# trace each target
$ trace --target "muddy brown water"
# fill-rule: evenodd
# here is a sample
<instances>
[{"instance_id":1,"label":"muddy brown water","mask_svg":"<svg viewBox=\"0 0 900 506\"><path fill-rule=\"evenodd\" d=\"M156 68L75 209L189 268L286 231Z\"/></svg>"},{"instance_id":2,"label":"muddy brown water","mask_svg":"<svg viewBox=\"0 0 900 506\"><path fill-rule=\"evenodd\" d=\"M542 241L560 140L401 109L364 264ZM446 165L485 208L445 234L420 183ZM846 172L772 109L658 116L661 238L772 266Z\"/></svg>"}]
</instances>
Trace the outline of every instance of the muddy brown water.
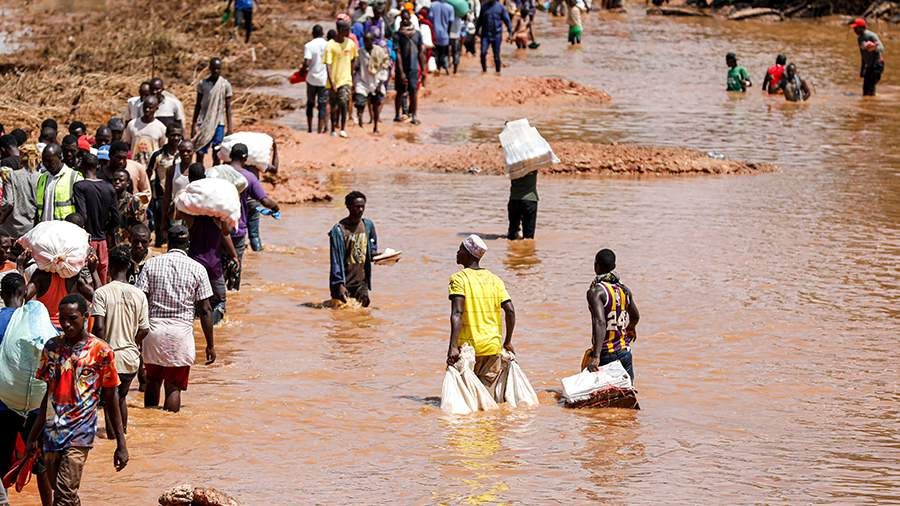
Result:
<instances>
[{"instance_id":1,"label":"muddy brown water","mask_svg":"<svg viewBox=\"0 0 900 506\"><path fill-rule=\"evenodd\" d=\"M898 318L900 255L900 87L891 59L878 99L861 100L854 40L843 26L794 22L777 25L649 18L637 7L626 16L590 17L581 51L565 49L565 22L538 17L543 48L518 58L510 54L509 74L564 76L609 90L615 101L605 109L568 112L539 126L549 137L691 146L780 165L778 173L756 176L639 180L542 178L538 238L533 244L503 241L507 181L501 177L348 170L332 178L336 195L355 187L370 195L368 215L376 223L381 246L405 250L401 263L375 268L373 309L336 311L308 307L327 299L328 228L344 214L340 204L287 209L281 222L264 218L265 254L248 254L245 289L229 298L229 321L217 330L219 362L212 367L195 366L182 413L173 415L139 409L140 394L131 393L130 467L113 476L110 446L101 441L89 460L82 491L85 504L152 504L162 489L184 481L218 487L250 504L421 503L867 503L900 501L900 444ZM558 387L560 377L575 373L590 335L584 292L590 282L592 254L605 245L619 253L619 273L635 292L642 314L634 362L643 411L607 410L573 412L559 408L545 391L540 407L449 418L437 408L448 329L447 283L460 237L472 231L491 238L485 264L504 279L518 310L516 342L523 368L539 391ZM812 102L795 106L758 93L763 71L784 50L817 89ZM736 50L755 80L746 97L724 93L724 52ZM462 133L475 139L495 136L499 118L484 117Z\"/></svg>"}]
</instances>

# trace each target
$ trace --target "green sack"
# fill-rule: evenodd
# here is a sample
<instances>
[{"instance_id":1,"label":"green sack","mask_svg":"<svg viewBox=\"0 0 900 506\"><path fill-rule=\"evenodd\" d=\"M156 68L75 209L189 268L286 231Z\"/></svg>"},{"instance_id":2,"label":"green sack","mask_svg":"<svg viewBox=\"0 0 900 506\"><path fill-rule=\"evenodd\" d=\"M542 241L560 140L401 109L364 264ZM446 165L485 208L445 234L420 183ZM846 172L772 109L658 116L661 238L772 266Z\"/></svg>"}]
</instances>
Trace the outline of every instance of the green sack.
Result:
<instances>
[{"instance_id":1,"label":"green sack","mask_svg":"<svg viewBox=\"0 0 900 506\"><path fill-rule=\"evenodd\" d=\"M228 22L231 18L231 10L227 10L225 11L224 11L221 17L221 23L224 24L228 23Z\"/></svg>"},{"instance_id":2,"label":"green sack","mask_svg":"<svg viewBox=\"0 0 900 506\"><path fill-rule=\"evenodd\" d=\"M45 343L59 334L52 324L47 310L39 301L31 301L15 311L10 320L0 347L0 400L10 409L24 416L30 411L40 407L46 390L46 383L34 378Z\"/></svg>"}]
</instances>

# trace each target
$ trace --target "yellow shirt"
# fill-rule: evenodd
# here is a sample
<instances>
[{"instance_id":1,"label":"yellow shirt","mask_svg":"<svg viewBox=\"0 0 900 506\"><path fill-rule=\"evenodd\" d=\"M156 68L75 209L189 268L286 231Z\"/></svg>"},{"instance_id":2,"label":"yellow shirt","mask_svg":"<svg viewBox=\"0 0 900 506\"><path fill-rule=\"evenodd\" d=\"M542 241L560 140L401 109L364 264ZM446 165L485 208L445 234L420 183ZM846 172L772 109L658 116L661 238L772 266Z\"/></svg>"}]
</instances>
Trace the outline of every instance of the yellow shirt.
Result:
<instances>
[{"instance_id":1,"label":"yellow shirt","mask_svg":"<svg viewBox=\"0 0 900 506\"><path fill-rule=\"evenodd\" d=\"M487 269L474 269L466 268L450 276L449 289L449 296L464 296L463 321L457 344L459 347L468 342L475 350L476 356L486 356L500 354L502 347L503 318L501 304L511 299L502 280Z\"/></svg>"},{"instance_id":2,"label":"yellow shirt","mask_svg":"<svg viewBox=\"0 0 900 506\"><path fill-rule=\"evenodd\" d=\"M334 85L334 89L352 85L352 61L358 56L358 50L356 44L348 37L340 44L333 40L329 41L326 46L324 60L325 65L331 65L332 81ZM326 87L332 88L326 84Z\"/></svg>"}]
</instances>

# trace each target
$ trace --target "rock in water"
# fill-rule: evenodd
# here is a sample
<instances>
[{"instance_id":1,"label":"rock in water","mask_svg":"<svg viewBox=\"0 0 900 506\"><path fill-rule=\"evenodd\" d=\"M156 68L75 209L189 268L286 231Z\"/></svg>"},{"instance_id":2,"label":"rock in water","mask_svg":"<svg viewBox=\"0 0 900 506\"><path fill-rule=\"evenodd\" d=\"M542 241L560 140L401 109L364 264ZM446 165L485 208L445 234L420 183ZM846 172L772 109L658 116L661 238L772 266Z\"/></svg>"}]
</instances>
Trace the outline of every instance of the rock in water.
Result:
<instances>
[{"instance_id":1,"label":"rock in water","mask_svg":"<svg viewBox=\"0 0 900 506\"><path fill-rule=\"evenodd\" d=\"M240 506L239 502L229 495L216 489L207 487L193 487L187 484L182 484L169 489L162 494L158 500L160 506L182 506L186 505L195 506Z\"/></svg>"},{"instance_id":2,"label":"rock in water","mask_svg":"<svg viewBox=\"0 0 900 506\"><path fill-rule=\"evenodd\" d=\"M199 487L195 487L193 490L193 506L240 506L240 503L236 499L225 493L213 488Z\"/></svg>"}]
</instances>

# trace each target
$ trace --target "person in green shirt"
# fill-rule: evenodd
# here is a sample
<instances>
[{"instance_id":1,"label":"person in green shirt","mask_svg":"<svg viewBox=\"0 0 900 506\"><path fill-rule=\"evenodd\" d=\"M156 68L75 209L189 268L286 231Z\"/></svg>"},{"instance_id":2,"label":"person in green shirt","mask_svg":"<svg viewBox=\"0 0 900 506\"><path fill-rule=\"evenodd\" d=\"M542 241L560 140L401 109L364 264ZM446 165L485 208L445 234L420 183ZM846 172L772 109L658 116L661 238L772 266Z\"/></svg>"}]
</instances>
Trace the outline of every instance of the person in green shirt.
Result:
<instances>
[{"instance_id":1,"label":"person in green shirt","mask_svg":"<svg viewBox=\"0 0 900 506\"><path fill-rule=\"evenodd\" d=\"M538 202L539 198L536 187L538 171L536 170L520 178L511 181L508 209L509 225L507 239L512 240L518 239L519 230L521 225L523 239L534 239Z\"/></svg>"},{"instance_id":2,"label":"person in green shirt","mask_svg":"<svg viewBox=\"0 0 900 506\"><path fill-rule=\"evenodd\" d=\"M738 65L735 53L728 53L726 56L726 63L729 68L727 75L727 91L736 91L745 92L747 88L751 87L752 85L749 74L745 67Z\"/></svg>"}]
</instances>

